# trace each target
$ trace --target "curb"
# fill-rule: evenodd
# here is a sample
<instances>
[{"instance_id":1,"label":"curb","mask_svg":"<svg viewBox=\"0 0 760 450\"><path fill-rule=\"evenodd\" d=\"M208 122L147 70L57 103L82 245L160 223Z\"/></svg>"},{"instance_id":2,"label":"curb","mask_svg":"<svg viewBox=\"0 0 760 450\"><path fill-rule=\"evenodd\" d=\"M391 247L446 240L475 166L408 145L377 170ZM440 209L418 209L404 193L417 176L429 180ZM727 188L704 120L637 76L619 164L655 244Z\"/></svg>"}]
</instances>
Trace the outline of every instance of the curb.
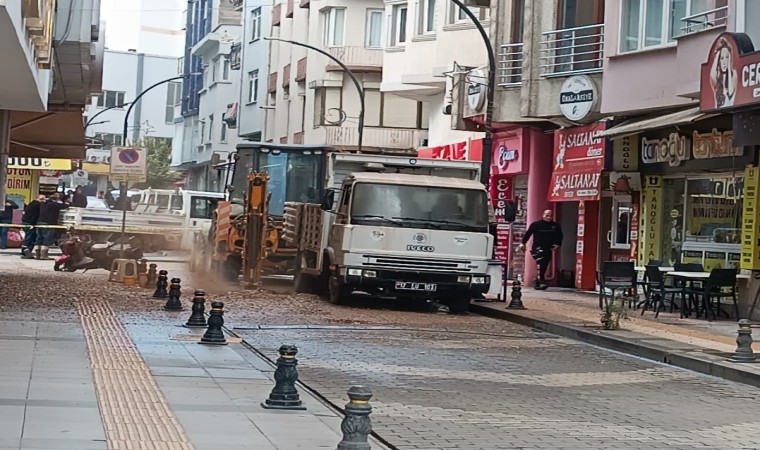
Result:
<instances>
[{"instance_id":1,"label":"curb","mask_svg":"<svg viewBox=\"0 0 760 450\"><path fill-rule=\"evenodd\" d=\"M756 367L760 370L760 364L732 363L727 361L725 357L709 355L701 352L697 346L691 351L678 350L646 342L636 342L613 335L612 332L590 331L577 326L555 323L540 319L533 318L476 304L471 304L470 311L483 316L504 320L603 348L662 363L704 374L760 388L760 371L750 371L749 367Z\"/></svg>"}]
</instances>

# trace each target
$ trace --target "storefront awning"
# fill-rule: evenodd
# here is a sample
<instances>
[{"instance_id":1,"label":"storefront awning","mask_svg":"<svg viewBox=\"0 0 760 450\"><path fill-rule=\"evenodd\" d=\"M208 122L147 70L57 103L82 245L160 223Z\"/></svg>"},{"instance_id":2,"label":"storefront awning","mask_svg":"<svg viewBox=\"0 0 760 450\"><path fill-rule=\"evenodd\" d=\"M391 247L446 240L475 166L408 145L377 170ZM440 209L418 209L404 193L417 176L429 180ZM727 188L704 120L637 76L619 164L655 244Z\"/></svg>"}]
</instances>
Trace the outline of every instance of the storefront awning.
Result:
<instances>
[{"instance_id":1,"label":"storefront awning","mask_svg":"<svg viewBox=\"0 0 760 450\"><path fill-rule=\"evenodd\" d=\"M630 120L606 130L599 135L600 137L615 138L628 136L647 131L688 124L716 116L718 114L713 114L701 113L699 106L681 111L652 118Z\"/></svg>"},{"instance_id":2,"label":"storefront awning","mask_svg":"<svg viewBox=\"0 0 760 450\"><path fill-rule=\"evenodd\" d=\"M10 156L27 157L69 159L84 159L86 150L82 111L52 112L35 112L13 111L11 115L10 150Z\"/></svg>"}]
</instances>

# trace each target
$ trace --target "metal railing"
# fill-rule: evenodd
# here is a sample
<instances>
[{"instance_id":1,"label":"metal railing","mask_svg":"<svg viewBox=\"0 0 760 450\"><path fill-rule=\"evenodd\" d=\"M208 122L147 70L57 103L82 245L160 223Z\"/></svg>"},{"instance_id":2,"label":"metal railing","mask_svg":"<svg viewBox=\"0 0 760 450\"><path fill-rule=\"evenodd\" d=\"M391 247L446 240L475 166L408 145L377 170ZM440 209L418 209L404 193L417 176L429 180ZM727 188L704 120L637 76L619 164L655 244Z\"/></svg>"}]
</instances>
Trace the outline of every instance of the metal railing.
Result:
<instances>
[{"instance_id":1,"label":"metal railing","mask_svg":"<svg viewBox=\"0 0 760 450\"><path fill-rule=\"evenodd\" d=\"M584 74L601 72L603 63L604 25L599 24L544 32L540 46L539 67L541 77L557 77L578 74Z\"/></svg>"},{"instance_id":2,"label":"metal railing","mask_svg":"<svg viewBox=\"0 0 760 450\"><path fill-rule=\"evenodd\" d=\"M694 33L726 25L728 20L728 6L717 8L688 16L681 19L683 25L680 29L682 35Z\"/></svg>"},{"instance_id":3,"label":"metal railing","mask_svg":"<svg viewBox=\"0 0 760 450\"><path fill-rule=\"evenodd\" d=\"M510 44L504 44L500 45L497 57L497 86L506 88L520 86L522 82L523 54L523 43L514 43Z\"/></svg>"},{"instance_id":4,"label":"metal railing","mask_svg":"<svg viewBox=\"0 0 760 450\"><path fill-rule=\"evenodd\" d=\"M360 47L356 46L344 46L342 47L331 47L327 49L330 55L336 58L343 63L349 66L355 65L358 66L374 66L381 67L383 64L383 57L384 53L382 49Z\"/></svg>"}]
</instances>

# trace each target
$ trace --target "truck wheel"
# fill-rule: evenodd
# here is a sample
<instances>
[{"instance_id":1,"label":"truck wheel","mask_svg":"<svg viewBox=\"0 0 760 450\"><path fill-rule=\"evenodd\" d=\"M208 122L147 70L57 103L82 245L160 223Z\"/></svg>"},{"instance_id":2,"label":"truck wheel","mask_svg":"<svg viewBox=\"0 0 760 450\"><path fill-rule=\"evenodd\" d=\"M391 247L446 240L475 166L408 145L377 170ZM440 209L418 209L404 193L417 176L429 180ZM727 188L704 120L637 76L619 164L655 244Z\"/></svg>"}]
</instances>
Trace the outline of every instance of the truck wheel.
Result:
<instances>
[{"instance_id":1,"label":"truck wheel","mask_svg":"<svg viewBox=\"0 0 760 450\"><path fill-rule=\"evenodd\" d=\"M472 300L467 296L462 296L464 297L450 298L443 302L449 309L450 313L457 314L462 314L466 313L469 309L470 304Z\"/></svg>"},{"instance_id":2,"label":"truck wheel","mask_svg":"<svg viewBox=\"0 0 760 450\"><path fill-rule=\"evenodd\" d=\"M333 304L337 305L344 304L348 298L350 294L349 290L340 281L336 275L331 275L329 279L328 286L328 301Z\"/></svg>"}]
</instances>

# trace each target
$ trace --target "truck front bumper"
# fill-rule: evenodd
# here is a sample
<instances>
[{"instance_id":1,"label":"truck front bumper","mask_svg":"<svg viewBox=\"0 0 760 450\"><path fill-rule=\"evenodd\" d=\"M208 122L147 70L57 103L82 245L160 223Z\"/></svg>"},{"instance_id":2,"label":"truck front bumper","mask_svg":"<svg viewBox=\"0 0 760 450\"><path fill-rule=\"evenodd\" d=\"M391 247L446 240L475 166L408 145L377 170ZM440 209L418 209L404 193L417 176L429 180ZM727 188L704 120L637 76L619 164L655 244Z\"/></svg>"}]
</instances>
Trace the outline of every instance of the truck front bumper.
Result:
<instances>
[{"instance_id":1,"label":"truck front bumper","mask_svg":"<svg viewBox=\"0 0 760 450\"><path fill-rule=\"evenodd\" d=\"M466 295L474 297L488 292L491 280L488 274L470 274L435 272L428 272L350 268L341 269L342 281L353 290L362 291L372 294L387 295L397 297L430 298L430 299Z\"/></svg>"}]
</instances>

